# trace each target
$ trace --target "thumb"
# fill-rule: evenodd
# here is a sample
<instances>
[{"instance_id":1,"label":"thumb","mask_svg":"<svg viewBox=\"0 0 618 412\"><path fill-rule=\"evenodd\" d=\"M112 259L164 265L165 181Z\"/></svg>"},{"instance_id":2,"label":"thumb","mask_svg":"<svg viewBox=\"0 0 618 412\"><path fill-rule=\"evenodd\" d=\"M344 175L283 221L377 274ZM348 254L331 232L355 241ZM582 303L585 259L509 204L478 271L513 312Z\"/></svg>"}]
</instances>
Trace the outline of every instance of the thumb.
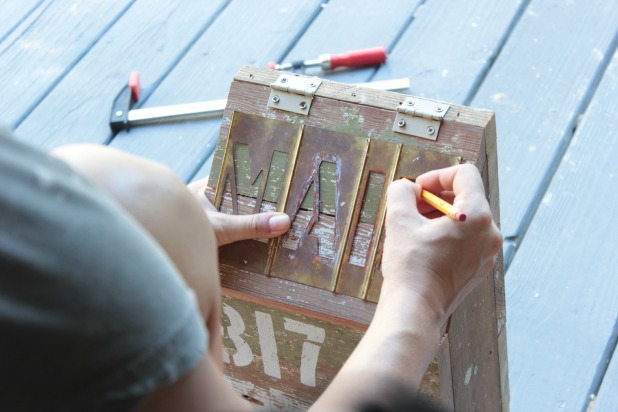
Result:
<instances>
[{"instance_id":1,"label":"thumb","mask_svg":"<svg viewBox=\"0 0 618 412\"><path fill-rule=\"evenodd\" d=\"M289 216L284 213L269 212L247 215L229 215L216 212L207 212L217 238L219 246L242 240L258 238L271 238L279 236L288 231L291 224Z\"/></svg>"}]
</instances>

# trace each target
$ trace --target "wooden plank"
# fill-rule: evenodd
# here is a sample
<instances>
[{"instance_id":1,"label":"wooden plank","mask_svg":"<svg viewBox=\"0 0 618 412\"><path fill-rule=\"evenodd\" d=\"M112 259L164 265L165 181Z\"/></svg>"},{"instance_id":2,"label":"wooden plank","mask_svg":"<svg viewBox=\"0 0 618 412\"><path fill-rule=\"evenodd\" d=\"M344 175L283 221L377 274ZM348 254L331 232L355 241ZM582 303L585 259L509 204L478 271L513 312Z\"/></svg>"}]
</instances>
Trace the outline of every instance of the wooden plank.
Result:
<instances>
[{"instance_id":1,"label":"wooden plank","mask_svg":"<svg viewBox=\"0 0 618 412\"><path fill-rule=\"evenodd\" d=\"M588 412L610 412L615 411L616 407L618 404L618 352L615 351L612 357L606 373L603 379L601 387L595 398L591 402Z\"/></svg>"},{"instance_id":2,"label":"wooden plank","mask_svg":"<svg viewBox=\"0 0 618 412\"><path fill-rule=\"evenodd\" d=\"M0 51L3 47L2 42L4 42L7 37L38 7L43 3L43 0L22 0L24 1L5 2L2 6L2 12L0 15Z\"/></svg>"},{"instance_id":3,"label":"wooden plank","mask_svg":"<svg viewBox=\"0 0 618 412\"><path fill-rule=\"evenodd\" d=\"M0 104L0 110L3 114L3 120L12 128L16 128L23 119L55 86L74 66L118 17L123 14L127 7L131 5L131 0L86 0L76 4L69 5L61 1L50 4L19 38L0 54L0 88L3 92L3 98Z\"/></svg>"},{"instance_id":4,"label":"wooden plank","mask_svg":"<svg viewBox=\"0 0 618 412\"><path fill-rule=\"evenodd\" d=\"M565 143L569 139L582 107L587 103L591 87L600 74L605 56L611 53L618 23L618 8L613 0L596 2L594 8L586 1L532 0L487 76L471 104L476 107L483 107L496 111L498 137L499 171L502 201L502 231L507 238L521 235L528 219L543 195L542 191L552 170L560 159Z\"/></svg>"},{"instance_id":5,"label":"wooden plank","mask_svg":"<svg viewBox=\"0 0 618 412\"><path fill-rule=\"evenodd\" d=\"M618 90L618 52L614 57L544 197L506 277L508 342L510 363L511 405L513 411L544 410L582 410L587 403L587 392L599 366L607 362L603 357L608 340L612 336L618 312L618 282L615 274L618 263L616 233L618 214L613 206L617 202L618 146L614 143L618 137L618 106L615 101Z\"/></svg>"},{"instance_id":6,"label":"wooden plank","mask_svg":"<svg viewBox=\"0 0 618 412\"><path fill-rule=\"evenodd\" d=\"M281 0L264 3L247 0L239 0L231 3L194 45L188 53L168 75L144 105L150 107L226 98L234 74L244 63L264 66L275 56L279 56L302 31L312 17L320 8L320 0L305 0L295 3L295 7L290 7L288 2ZM134 128L128 133L121 133L110 144L126 151L151 158L169 166L184 179L189 179L213 150L220 123L219 118L187 122Z\"/></svg>"},{"instance_id":7,"label":"wooden plank","mask_svg":"<svg viewBox=\"0 0 618 412\"><path fill-rule=\"evenodd\" d=\"M127 83L130 71L140 70L142 90L141 101L145 100L149 94L182 57L184 52L226 5L228 0L222 0L205 3L196 14L196 5L186 1L144 0L136 2L88 52L85 56L26 119L17 130L18 134L37 146L47 149L70 143L104 143L111 138L109 120L112 103L119 92ZM101 62L114 62L109 65Z\"/></svg>"},{"instance_id":8,"label":"wooden plank","mask_svg":"<svg viewBox=\"0 0 618 412\"><path fill-rule=\"evenodd\" d=\"M493 62L509 32L510 25L520 12L522 1L514 0L497 2L490 0L476 1L473 8L469 3L454 0L425 2L414 15L414 19L391 52L387 63L379 68L373 80L382 80L407 76L411 79L411 85L407 93L439 100L464 104L478 82L483 80L485 73Z\"/></svg>"}]
</instances>

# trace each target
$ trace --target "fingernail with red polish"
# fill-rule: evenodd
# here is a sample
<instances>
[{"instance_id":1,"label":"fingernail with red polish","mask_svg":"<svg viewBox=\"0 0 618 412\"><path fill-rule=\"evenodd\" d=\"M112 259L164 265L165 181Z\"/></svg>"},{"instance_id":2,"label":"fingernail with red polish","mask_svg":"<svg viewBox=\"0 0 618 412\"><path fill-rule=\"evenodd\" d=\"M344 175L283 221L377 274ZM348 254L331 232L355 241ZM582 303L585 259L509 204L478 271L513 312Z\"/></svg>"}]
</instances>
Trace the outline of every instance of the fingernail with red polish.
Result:
<instances>
[{"instance_id":1,"label":"fingernail with red polish","mask_svg":"<svg viewBox=\"0 0 618 412\"><path fill-rule=\"evenodd\" d=\"M284 213L280 213L270 217L268 222L270 231L273 232L287 231L290 226L290 219L288 215Z\"/></svg>"}]
</instances>

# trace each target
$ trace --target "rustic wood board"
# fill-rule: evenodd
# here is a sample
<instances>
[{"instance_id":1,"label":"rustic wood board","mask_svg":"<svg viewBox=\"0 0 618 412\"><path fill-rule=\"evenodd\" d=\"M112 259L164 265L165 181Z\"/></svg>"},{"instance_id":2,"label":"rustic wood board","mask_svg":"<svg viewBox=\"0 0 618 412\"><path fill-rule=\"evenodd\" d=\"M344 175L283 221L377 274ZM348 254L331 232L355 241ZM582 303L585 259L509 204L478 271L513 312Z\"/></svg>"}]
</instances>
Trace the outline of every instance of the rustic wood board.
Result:
<instances>
[{"instance_id":1,"label":"rustic wood board","mask_svg":"<svg viewBox=\"0 0 618 412\"><path fill-rule=\"evenodd\" d=\"M280 0L263 3L247 0L233 1L218 17L162 82L144 105L149 107L226 98L234 73L244 64L266 65L268 61L281 55L312 20L314 14L321 8L319 0L305 0L295 3L295 7L289 7L289 2ZM140 127L121 133L112 141L111 146L154 159L169 166L185 180L189 180L213 150L220 123L220 119L208 119L196 121Z\"/></svg>"},{"instance_id":2,"label":"rustic wood board","mask_svg":"<svg viewBox=\"0 0 618 412\"><path fill-rule=\"evenodd\" d=\"M323 80L311 107L311 115L307 118L267 108L271 85L281 73L246 66L239 71L231 88L220 136L222 140L214 160L210 186L221 186L224 181L218 172L222 164L223 154L233 150L224 141L238 132L227 135L234 118L232 111L259 116L285 123L302 124L309 130L313 127L356 136L371 136L372 140L393 144L406 143L411 149L438 153L442 156L455 156L461 162L478 160L477 165L483 172L488 190L492 190L491 204L497 221L499 221L499 197L497 191L495 136L495 122L491 112L451 104L441 128L442 138L435 142L400 135L391 131L396 108L405 97L398 93L382 92ZM452 399L456 405L472 405L476 408L494 407L507 409L508 387L506 383L506 344L504 328L504 304L502 280L502 267L498 266L495 273L464 304L451 323L448 339L455 343L447 353L444 347L439 356L446 361L440 364L440 376L449 376L452 381L447 384L443 382L442 389L453 394L441 395L445 399ZM259 290L269 284L266 298L286 303L289 294L285 287L276 286L282 281L272 277L261 277ZM347 318L345 307L335 307L329 315ZM247 286L237 278L227 286L236 290ZM252 189L248 186L242 189L250 195ZM324 284L318 283L319 288L329 289ZM261 166L250 173L255 176ZM254 207L248 203L246 211ZM476 325L473 331L469 323Z\"/></svg>"},{"instance_id":3,"label":"rustic wood board","mask_svg":"<svg viewBox=\"0 0 618 412\"><path fill-rule=\"evenodd\" d=\"M499 172L502 201L502 231L507 238L521 236L538 203L542 200L548 180L560 159L580 113L588 100L604 67L603 61L611 54L618 24L618 9L613 1L595 3L595 8L586 2L575 2L532 0L471 103L475 107L483 107L496 111L498 135ZM507 265L512 252L507 250Z\"/></svg>"},{"instance_id":4,"label":"rustic wood board","mask_svg":"<svg viewBox=\"0 0 618 412\"><path fill-rule=\"evenodd\" d=\"M3 114L2 121L8 123L9 127L16 128L23 120L55 86L81 60L84 55L101 36L132 3L128 0L85 0L68 8L63 2L52 2L43 12L0 56L0 89L4 91L0 109Z\"/></svg>"},{"instance_id":5,"label":"rustic wood board","mask_svg":"<svg viewBox=\"0 0 618 412\"><path fill-rule=\"evenodd\" d=\"M131 70L140 71L142 91L138 105L143 103L162 80L183 56L186 51L227 3L223 0L204 3L196 13L196 5L185 1L152 0L136 2L101 38L44 99L17 129L17 133L25 139L43 149L48 149L70 143L106 143L112 138L109 125L112 103L119 92L127 83ZM100 64L103 61L113 61L113 65Z\"/></svg>"},{"instance_id":6,"label":"rustic wood board","mask_svg":"<svg viewBox=\"0 0 618 412\"><path fill-rule=\"evenodd\" d=\"M387 63L379 68L373 80L384 80L406 76L410 78L411 84L407 93L434 99L465 104L469 102L468 96L475 91L478 84L484 80L486 72L497 57L510 30L510 26L520 13L525 3L515 0L497 2L489 0L475 1L473 8L469 3L458 1L427 1L417 10L409 27L403 34L391 52Z\"/></svg>"},{"instance_id":7,"label":"rustic wood board","mask_svg":"<svg viewBox=\"0 0 618 412\"><path fill-rule=\"evenodd\" d=\"M610 412L615 411L616 407L618 404L618 354L614 352L604 378L600 389L594 400L591 403L592 406L587 410L590 412Z\"/></svg>"},{"instance_id":8,"label":"rustic wood board","mask_svg":"<svg viewBox=\"0 0 618 412\"><path fill-rule=\"evenodd\" d=\"M340 319L301 310L290 310L290 306L223 288L223 317L222 322L226 376L236 391L263 410L306 410L326 388L362 337L366 328L364 324L342 323ZM420 387L423 393L439 397L441 388L438 362L434 359Z\"/></svg>"},{"instance_id":9,"label":"rustic wood board","mask_svg":"<svg viewBox=\"0 0 618 412\"><path fill-rule=\"evenodd\" d=\"M618 90L618 53L614 58L545 195L506 277L510 370L512 411L543 410L582 410L587 403L588 390L600 367L604 367L608 360L604 355L608 341L613 335L618 312L618 283L617 279L618 253L616 238L618 215L615 209L618 147L615 143L618 133L618 106L615 101Z\"/></svg>"},{"instance_id":10,"label":"rustic wood board","mask_svg":"<svg viewBox=\"0 0 618 412\"><path fill-rule=\"evenodd\" d=\"M2 6L2 12L0 16L0 50L4 49L6 45L2 44L8 36L12 34L15 29L22 24L33 11L43 3L43 0L22 0L24 1L10 2L5 2Z\"/></svg>"}]
</instances>

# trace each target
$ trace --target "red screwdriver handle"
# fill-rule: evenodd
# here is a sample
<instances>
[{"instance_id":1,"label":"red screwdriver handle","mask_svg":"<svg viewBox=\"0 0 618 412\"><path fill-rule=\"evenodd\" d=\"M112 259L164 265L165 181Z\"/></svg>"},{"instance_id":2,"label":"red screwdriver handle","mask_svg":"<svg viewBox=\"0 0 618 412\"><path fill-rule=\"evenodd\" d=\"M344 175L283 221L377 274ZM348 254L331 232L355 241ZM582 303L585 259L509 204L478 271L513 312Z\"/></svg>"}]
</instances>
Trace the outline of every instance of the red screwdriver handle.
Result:
<instances>
[{"instance_id":1,"label":"red screwdriver handle","mask_svg":"<svg viewBox=\"0 0 618 412\"><path fill-rule=\"evenodd\" d=\"M330 69L334 69L338 67L354 67L374 65L384 63L387 57L386 49L383 47L376 47L372 48L351 51L343 53L335 54L330 54Z\"/></svg>"}]
</instances>

